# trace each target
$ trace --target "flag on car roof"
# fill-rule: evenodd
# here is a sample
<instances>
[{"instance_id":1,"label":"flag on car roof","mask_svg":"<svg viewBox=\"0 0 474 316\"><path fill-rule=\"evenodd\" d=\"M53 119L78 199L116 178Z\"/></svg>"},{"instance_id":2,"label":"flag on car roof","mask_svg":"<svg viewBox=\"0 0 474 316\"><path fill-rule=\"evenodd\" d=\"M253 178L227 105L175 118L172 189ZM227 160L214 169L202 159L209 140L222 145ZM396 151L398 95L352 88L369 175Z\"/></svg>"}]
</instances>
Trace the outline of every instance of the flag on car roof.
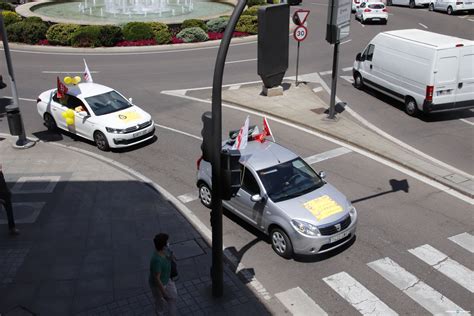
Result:
<instances>
[{"instance_id":1,"label":"flag on car roof","mask_svg":"<svg viewBox=\"0 0 474 316\"><path fill-rule=\"evenodd\" d=\"M59 75L57 78L57 97L59 98L63 98L66 93L67 93L68 89L66 85L60 80Z\"/></svg>"},{"instance_id":2,"label":"flag on car roof","mask_svg":"<svg viewBox=\"0 0 474 316\"><path fill-rule=\"evenodd\" d=\"M83 58L85 66L85 70L83 75L85 82L90 83L94 82L93 81L92 77L86 62Z\"/></svg>"},{"instance_id":3,"label":"flag on car roof","mask_svg":"<svg viewBox=\"0 0 474 316\"><path fill-rule=\"evenodd\" d=\"M272 136L273 143L275 140L270 128L270 127L267 120L265 116L264 115L263 122L263 131L264 137L268 136Z\"/></svg>"},{"instance_id":4,"label":"flag on car roof","mask_svg":"<svg viewBox=\"0 0 474 316\"><path fill-rule=\"evenodd\" d=\"M233 145L232 149L236 149L237 150L245 148L247 146L248 138L249 118L249 116L247 116L247 117L237 136L235 143Z\"/></svg>"}]
</instances>

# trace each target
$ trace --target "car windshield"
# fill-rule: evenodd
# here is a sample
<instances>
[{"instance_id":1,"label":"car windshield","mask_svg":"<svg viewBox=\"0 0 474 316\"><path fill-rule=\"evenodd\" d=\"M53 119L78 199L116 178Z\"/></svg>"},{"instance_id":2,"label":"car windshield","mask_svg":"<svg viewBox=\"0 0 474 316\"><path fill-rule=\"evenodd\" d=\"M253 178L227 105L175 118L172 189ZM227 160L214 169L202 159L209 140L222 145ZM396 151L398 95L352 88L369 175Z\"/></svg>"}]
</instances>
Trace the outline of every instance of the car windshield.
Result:
<instances>
[{"instance_id":1,"label":"car windshield","mask_svg":"<svg viewBox=\"0 0 474 316\"><path fill-rule=\"evenodd\" d=\"M384 7L384 5L382 4L369 4L368 7L372 9L383 9Z\"/></svg>"},{"instance_id":2,"label":"car windshield","mask_svg":"<svg viewBox=\"0 0 474 316\"><path fill-rule=\"evenodd\" d=\"M261 170L257 172L266 190L268 195L274 202L278 202L294 198L310 192L324 185L324 183L314 170L300 158L295 159L272 167Z\"/></svg>"},{"instance_id":3,"label":"car windshield","mask_svg":"<svg viewBox=\"0 0 474 316\"><path fill-rule=\"evenodd\" d=\"M102 94L86 98L85 99L91 108L95 115L99 116L102 115L107 114L121 110L132 106L132 104L118 93L112 90L112 91Z\"/></svg>"}]
</instances>

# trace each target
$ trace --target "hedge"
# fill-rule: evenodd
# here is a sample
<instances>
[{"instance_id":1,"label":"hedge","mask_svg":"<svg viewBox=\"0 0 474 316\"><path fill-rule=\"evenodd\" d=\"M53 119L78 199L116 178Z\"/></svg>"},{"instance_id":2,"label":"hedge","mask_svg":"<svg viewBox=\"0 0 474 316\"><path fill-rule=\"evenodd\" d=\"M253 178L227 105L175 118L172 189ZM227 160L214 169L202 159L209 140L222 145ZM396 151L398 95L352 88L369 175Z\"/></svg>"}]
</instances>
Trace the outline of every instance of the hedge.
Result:
<instances>
[{"instance_id":1,"label":"hedge","mask_svg":"<svg viewBox=\"0 0 474 316\"><path fill-rule=\"evenodd\" d=\"M76 24L56 24L49 27L46 33L46 38L51 45L55 45L70 46L71 44L71 39L72 35L80 26Z\"/></svg>"},{"instance_id":2,"label":"hedge","mask_svg":"<svg viewBox=\"0 0 474 316\"><path fill-rule=\"evenodd\" d=\"M43 22L39 23L29 22L25 20L19 22L8 25L6 28L8 35L9 40L13 42L19 42L33 45L46 38L46 33L49 27Z\"/></svg>"},{"instance_id":3,"label":"hedge","mask_svg":"<svg viewBox=\"0 0 474 316\"><path fill-rule=\"evenodd\" d=\"M21 21L21 16L15 12L11 11L3 11L1 12L3 17L5 27L11 24L16 23Z\"/></svg>"},{"instance_id":4,"label":"hedge","mask_svg":"<svg viewBox=\"0 0 474 316\"><path fill-rule=\"evenodd\" d=\"M122 29L118 26L114 25L101 25L100 28L100 35L101 43L103 46L110 47L114 46L123 39Z\"/></svg>"},{"instance_id":5,"label":"hedge","mask_svg":"<svg viewBox=\"0 0 474 316\"><path fill-rule=\"evenodd\" d=\"M30 23L45 23L40 17L34 16L30 16L32 17L27 17L23 20Z\"/></svg>"},{"instance_id":6,"label":"hedge","mask_svg":"<svg viewBox=\"0 0 474 316\"><path fill-rule=\"evenodd\" d=\"M208 35L205 31L198 27L189 27L191 28L186 28L184 29L176 35L177 38L182 40L186 43L195 42L200 42L207 41L208 39Z\"/></svg>"},{"instance_id":7,"label":"hedge","mask_svg":"<svg viewBox=\"0 0 474 316\"><path fill-rule=\"evenodd\" d=\"M229 18L220 17L218 18L212 19L207 22L206 24L209 32L213 32L217 33L224 32L225 29L228 23Z\"/></svg>"},{"instance_id":8,"label":"hedge","mask_svg":"<svg viewBox=\"0 0 474 316\"><path fill-rule=\"evenodd\" d=\"M80 26L71 36L71 45L74 47L96 47L101 46L101 27L96 25L88 25L86 26Z\"/></svg>"},{"instance_id":9,"label":"hedge","mask_svg":"<svg viewBox=\"0 0 474 316\"><path fill-rule=\"evenodd\" d=\"M243 32L251 34L257 34L258 32L258 17L256 16L245 15L240 17L239 21L237 23L235 30L239 32Z\"/></svg>"},{"instance_id":10,"label":"hedge","mask_svg":"<svg viewBox=\"0 0 474 316\"><path fill-rule=\"evenodd\" d=\"M0 10L9 11L15 11L15 10L14 6L9 3L4 2L0 2Z\"/></svg>"},{"instance_id":11,"label":"hedge","mask_svg":"<svg viewBox=\"0 0 474 316\"><path fill-rule=\"evenodd\" d=\"M123 32L124 39L127 41L132 41L152 39L154 36L152 27L148 24L144 22L130 22L124 25L122 32Z\"/></svg>"},{"instance_id":12,"label":"hedge","mask_svg":"<svg viewBox=\"0 0 474 316\"><path fill-rule=\"evenodd\" d=\"M257 5L253 6L243 11L242 16L244 15L257 16L258 14L258 10L260 6L261 5Z\"/></svg>"},{"instance_id":13,"label":"hedge","mask_svg":"<svg viewBox=\"0 0 474 316\"><path fill-rule=\"evenodd\" d=\"M159 44L166 44L170 42L172 37L171 33L168 27L169 26L164 23L158 22L148 22L148 23L151 27L153 31L154 37L158 45Z\"/></svg>"},{"instance_id":14,"label":"hedge","mask_svg":"<svg viewBox=\"0 0 474 316\"><path fill-rule=\"evenodd\" d=\"M247 3L248 7L250 7L258 5L263 5L267 4L266 0L248 0Z\"/></svg>"},{"instance_id":15,"label":"hedge","mask_svg":"<svg viewBox=\"0 0 474 316\"><path fill-rule=\"evenodd\" d=\"M184 20L182 24L181 25L181 29L183 30L189 28L197 27L201 28L204 32L208 32L208 28L205 22L201 20L197 19L187 19L189 20Z\"/></svg>"}]
</instances>

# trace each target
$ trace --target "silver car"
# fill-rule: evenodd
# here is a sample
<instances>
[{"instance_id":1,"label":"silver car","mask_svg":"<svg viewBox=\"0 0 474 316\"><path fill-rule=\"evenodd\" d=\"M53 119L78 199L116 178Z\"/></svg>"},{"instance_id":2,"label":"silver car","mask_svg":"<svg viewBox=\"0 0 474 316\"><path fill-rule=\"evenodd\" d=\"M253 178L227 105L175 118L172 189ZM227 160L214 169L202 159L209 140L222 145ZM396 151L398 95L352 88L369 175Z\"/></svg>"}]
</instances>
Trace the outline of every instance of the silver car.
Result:
<instances>
[{"instance_id":1,"label":"silver car","mask_svg":"<svg viewBox=\"0 0 474 316\"><path fill-rule=\"evenodd\" d=\"M247 146L241 152L241 160L242 176L241 187L235 197L228 201L223 201L224 207L237 215L258 229L270 236L273 250L279 255L285 258L290 258L293 253L307 255L324 253L336 248L350 241L355 236L357 221L357 210L345 196L330 184L326 182L324 172L317 173L300 157L286 148L276 143L269 141L249 141ZM198 163L197 182L201 203L207 207L211 207L211 189L212 168L209 162L199 159ZM230 144L226 144L223 148L230 148Z\"/></svg>"}]
</instances>

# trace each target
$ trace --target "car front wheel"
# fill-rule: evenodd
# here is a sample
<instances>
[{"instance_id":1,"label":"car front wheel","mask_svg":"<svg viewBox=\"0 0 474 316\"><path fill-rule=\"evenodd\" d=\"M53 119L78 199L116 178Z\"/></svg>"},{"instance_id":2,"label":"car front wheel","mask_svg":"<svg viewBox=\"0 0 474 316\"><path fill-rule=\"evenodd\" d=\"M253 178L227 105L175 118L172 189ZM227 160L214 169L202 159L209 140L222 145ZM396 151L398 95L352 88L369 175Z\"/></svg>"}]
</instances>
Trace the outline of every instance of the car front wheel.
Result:
<instances>
[{"instance_id":1,"label":"car front wheel","mask_svg":"<svg viewBox=\"0 0 474 316\"><path fill-rule=\"evenodd\" d=\"M293 250L291 242L289 238L285 232L281 229L280 228L276 228L271 231L270 237L271 236L272 247L275 252L280 256L287 259L291 258L293 254Z\"/></svg>"},{"instance_id":2,"label":"car front wheel","mask_svg":"<svg viewBox=\"0 0 474 316\"><path fill-rule=\"evenodd\" d=\"M361 75L359 74L361 73L356 72L353 77L354 77L354 85L358 90L359 88L359 90L363 88L363 80Z\"/></svg>"},{"instance_id":3,"label":"car front wheel","mask_svg":"<svg viewBox=\"0 0 474 316\"><path fill-rule=\"evenodd\" d=\"M201 183L199 186L199 197L201 202L205 207L210 208L212 207L212 192L208 185L204 184L206 183Z\"/></svg>"},{"instance_id":4,"label":"car front wheel","mask_svg":"<svg viewBox=\"0 0 474 316\"><path fill-rule=\"evenodd\" d=\"M53 117L49 113L45 113L44 116L44 123L48 130L53 132L57 130L57 125Z\"/></svg>"},{"instance_id":5,"label":"car front wheel","mask_svg":"<svg viewBox=\"0 0 474 316\"><path fill-rule=\"evenodd\" d=\"M106 137L102 132L98 131L97 130L94 134L94 140L98 149L104 151L108 151L110 148Z\"/></svg>"}]
</instances>

